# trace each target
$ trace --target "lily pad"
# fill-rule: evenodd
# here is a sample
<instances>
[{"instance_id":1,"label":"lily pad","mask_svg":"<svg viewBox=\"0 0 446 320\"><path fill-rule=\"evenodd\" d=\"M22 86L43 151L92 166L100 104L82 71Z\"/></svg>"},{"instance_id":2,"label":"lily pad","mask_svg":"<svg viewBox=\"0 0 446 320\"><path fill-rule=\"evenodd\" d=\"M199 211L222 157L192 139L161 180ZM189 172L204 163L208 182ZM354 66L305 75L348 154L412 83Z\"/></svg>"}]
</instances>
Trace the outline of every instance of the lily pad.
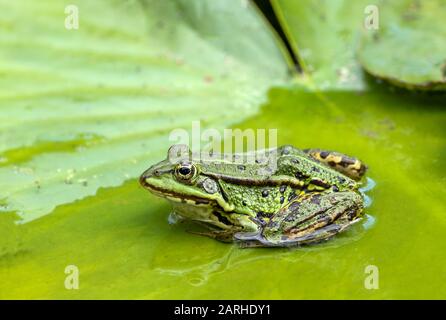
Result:
<instances>
[{"instance_id":1,"label":"lily pad","mask_svg":"<svg viewBox=\"0 0 446 320\"><path fill-rule=\"evenodd\" d=\"M365 0L350 1L344 0L299 1L285 0L274 0L274 5L294 50L298 54L306 76L298 81L314 84L319 90L334 89L366 89L368 85L362 69L376 77L387 80L396 85L411 89L437 90L445 88L446 74L446 30L443 25L446 18L446 3L440 0L428 1L409 0L381 1L370 2ZM369 24L373 17L374 25Z\"/></svg>"},{"instance_id":2,"label":"lily pad","mask_svg":"<svg viewBox=\"0 0 446 320\"><path fill-rule=\"evenodd\" d=\"M117 186L129 179L137 177L151 162L165 153L169 144L169 132L177 128L190 129L192 120L200 120L203 127L222 128L254 113L270 85L284 81L287 77L287 65L273 34L251 4L238 1L120 1L77 1L74 7L78 15L78 28L71 28L70 22L74 11L56 0L38 1L1 1L0 24L0 74L0 211L18 213L24 223L51 212L55 207L94 194L101 187Z\"/></svg>"},{"instance_id":3,"label":"lily pad","mask_svg":"<svg viewBox=\"0 0 446 320\"><path fill-rule=\"evenodd\" d=\"M379 29L375 30L369 30L365 33L359 53L360 60L364 68L371 74L377 77L382 78L396 85L411 89L435 90L446 89L446 29L444 25L446 18L446 2L441 0L425 1L407 0L403 1L392 1L380 7Z\"/></svg>"}]
</instances>

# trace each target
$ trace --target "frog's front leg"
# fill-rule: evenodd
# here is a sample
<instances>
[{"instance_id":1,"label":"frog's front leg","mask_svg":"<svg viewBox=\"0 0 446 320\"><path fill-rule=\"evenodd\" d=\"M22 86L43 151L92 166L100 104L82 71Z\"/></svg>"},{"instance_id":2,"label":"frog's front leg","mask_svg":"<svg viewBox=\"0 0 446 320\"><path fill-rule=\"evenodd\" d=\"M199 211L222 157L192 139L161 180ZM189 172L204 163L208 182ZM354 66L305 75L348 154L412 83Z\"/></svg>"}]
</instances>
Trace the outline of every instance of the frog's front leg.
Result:
<instances>
[{"instance_id":1,"label":"frog's front leg","mask_svg":"<svg viewBox=\"0 0 446 320\"><path fill-rule=\"evenodd\" d=\"M214 212L214 216L219 216L220 220L224 221L225 225L217 227L204 222L194 221L198 224L201 225L209 230L204 231L188 231L191 233L215 239L222 242L233 242L235 238L234 237L235 233L251 234L260 232L260 226L257 221L253 219L248 215L230 214L226 214L221 212ZM223 215L224 219L221 218Z\"/></svg>"},{"instance_id":2,"label":"frog's front leg","mask_svg":"<svg viewBox=\"0 0 446 320\"><path fill-rule=\"evenodd\" d=\"M355 180L360 180L363 176L367 170L367 166L363 162L356 158L340 153L332 151L328 151L319 149L307 149L303 151L314 159L325 164Z\"/></svg>"},{"instance_id":3,"label":"frog's front leg","mask_svg":"<svg viewBox=\"0 0 446 320\"><path fill-rule=\"evenodd\" d=\"M236 238L244 243L250 243L254 246L293 246L317 242L328 239L331 237L344 230L356 220L361 213L363 208L363 200L361 196L355 192L349 191L344 192L330 193L314 193L300 197L283 208L266 224L261 232L256 234L235 234Z\"/></svg>"}]
</instances>

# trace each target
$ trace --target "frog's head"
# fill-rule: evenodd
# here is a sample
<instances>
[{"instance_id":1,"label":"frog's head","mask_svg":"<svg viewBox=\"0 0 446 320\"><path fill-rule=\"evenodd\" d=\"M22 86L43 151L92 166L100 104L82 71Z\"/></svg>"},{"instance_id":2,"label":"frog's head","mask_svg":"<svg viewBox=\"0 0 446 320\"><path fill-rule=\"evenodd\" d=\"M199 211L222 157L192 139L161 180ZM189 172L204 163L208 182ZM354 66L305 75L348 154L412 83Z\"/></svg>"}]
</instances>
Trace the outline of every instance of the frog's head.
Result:
<instances>
[{"instance_id":1,"label":"frog's head","mask_svg":"<svg viewBox=\"0 0 446 320\"><path fill-rule=\"evenodd\" d=\"M176 160L172 160L172 148L176 148L179 146L173 146L169 149L168 158L154 165L148 169L141 175L140 180L141 185L155 195L165 198L173 203L176 208L183 212L188 212L202 215L204 211L216 207L220 207L226 211L233 211L233 206L226 201L218 182L211 177L204 175L202 169L202 165L198 160L194 161L191 156L185 157L181 157ZM197 218L193 216L189 218Z\"/></svg>"}]
</instances>

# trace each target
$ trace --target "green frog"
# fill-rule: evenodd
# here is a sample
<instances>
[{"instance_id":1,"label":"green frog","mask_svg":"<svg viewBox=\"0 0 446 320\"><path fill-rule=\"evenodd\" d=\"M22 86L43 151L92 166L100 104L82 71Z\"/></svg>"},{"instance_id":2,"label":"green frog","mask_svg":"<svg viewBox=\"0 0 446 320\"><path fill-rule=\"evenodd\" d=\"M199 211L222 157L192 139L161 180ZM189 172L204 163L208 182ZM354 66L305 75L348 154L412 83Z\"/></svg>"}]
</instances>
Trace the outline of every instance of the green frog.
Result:
<instances>
[{"instance_id":1,"label":"green frog","mask_svg":"<svg viewBox=\"0 0 446 320\"><path fill-rule=\"evenodd\" d=\"M350 226L361 218L364 205L359 188L367 167L359 159L336 152L317 149L308 149L302 150L289 145L242 155L214 154L194 156L184 145L174 145L169 150L167 158L146 170L140 177L141 185L154 194L164 198L172 203L174 212L179 217L197 222L207 227L207 231L198 233L222 241L229 242L236 241L247 247L255 246L276 247L298 246L327 240Z\"/></svg>"}]
</instances>

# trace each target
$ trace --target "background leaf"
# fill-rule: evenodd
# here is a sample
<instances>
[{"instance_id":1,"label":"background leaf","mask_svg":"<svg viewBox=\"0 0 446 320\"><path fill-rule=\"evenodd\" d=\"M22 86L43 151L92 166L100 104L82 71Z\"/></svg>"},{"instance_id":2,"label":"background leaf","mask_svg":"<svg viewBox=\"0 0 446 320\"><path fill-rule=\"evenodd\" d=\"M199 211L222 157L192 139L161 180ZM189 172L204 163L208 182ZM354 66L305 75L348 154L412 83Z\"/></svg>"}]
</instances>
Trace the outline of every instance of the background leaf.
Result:
<instances>
[{"instance_id":1,"label":"background leaf","mask_svg":"<svg viewBox=\"0 0 446 320\"><path fill-rule=\"evenodd\" d=\"M320 90L333 89L367 89L367 83L362 68L374 76L387 80L396 85L412 89L445 89L446 52L444 20L446 10L444 1L427 1L423 2L416 0L377 1L373 2L362 0L353 1L341 0L306 0L302 1L282 0L274 0L273 4L287 33L292 46L299 57L307 77L300 80L308 84L308 80ZM366 29L365 24L370 15L370 4L378 8L378 29Z\"/></svg>"},{"instance_id":2,"label":"background leaf","mask_svg":"<svg viewBox=\"0 0 446 320\"><path fill-rule=\"evenodd\" d=\"M363 67L370 73L375 76L389 81L396 85L402 86L411 89L446 89L446 29L443 24L446 19L446 1L420 1L407 0L390 2L381 7L379 30L371 30L364 35L359 55Z\"/></svg>"}]
</instances>

